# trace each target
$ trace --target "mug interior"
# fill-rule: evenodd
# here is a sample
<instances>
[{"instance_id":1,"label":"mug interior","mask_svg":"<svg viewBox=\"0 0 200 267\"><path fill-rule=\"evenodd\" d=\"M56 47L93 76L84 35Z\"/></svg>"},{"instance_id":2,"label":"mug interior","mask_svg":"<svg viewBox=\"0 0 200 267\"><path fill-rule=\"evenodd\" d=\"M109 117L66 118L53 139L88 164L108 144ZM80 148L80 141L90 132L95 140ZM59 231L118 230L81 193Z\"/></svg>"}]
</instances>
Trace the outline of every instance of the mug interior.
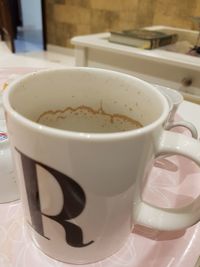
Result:
<instances>
[{"instance_id":1,"label":"mug interior","mask_svg":"<svg viewBox=\"0 0 200 267\"><path fill-rule=\"evenodd\" d=\"M138 79L128 75L106 70L86 68L74 68L70 69L65 69L42 71L26 75L25 77L10 85L8 101L13 110L29 120L36 122L39 116L43 113L49 111L63 110L69 107L76 108L80 106L88 106L96 110L102 107L104 111L110 114L121 114L132 118L138 121L144 126L151 124L159 118L162 114L167 105L166 99L151 85Z\"/></svg>"}]
</instances>

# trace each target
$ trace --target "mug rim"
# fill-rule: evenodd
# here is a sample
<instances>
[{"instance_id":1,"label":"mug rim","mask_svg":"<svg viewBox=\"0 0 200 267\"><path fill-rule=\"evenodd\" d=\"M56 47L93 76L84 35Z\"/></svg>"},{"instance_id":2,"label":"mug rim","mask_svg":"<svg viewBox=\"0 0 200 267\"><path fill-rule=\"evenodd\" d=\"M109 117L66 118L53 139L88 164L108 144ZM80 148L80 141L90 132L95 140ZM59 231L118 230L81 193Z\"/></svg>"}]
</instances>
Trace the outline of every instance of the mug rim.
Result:
<instances>
[{"instance_id":1,"label":"mug rim","mask_svg":"<svg viewBox=\"0 0 200 267\"><path fill-rule=\"evenodd\" d=\"M58 68L41 70L26 74L22 77L17 79L9 84L8 87L3 94L3 105L6 113L9 113L16 121L22 125L31 129L36 132L40 133L44 133L46 135L56 135L64 138L90 140L113 140L121 138L127 138L131 137L145 134L151 131L166 121L169 114L169 105L166 97L162 93L157 90L155 86L149 83L134 76L125 73L121 73L116 71L103 69L99 68L83 67L71 67L69 68ZM85 70L89 71L100 72L104 72L113 74L118 75L125 78L126 77L133 80L138 82L150 90L159 97L163 107L163 111L160 115L158 119L147 125L137 129L129 130L123 132L101 133L78 132L54 128L48 126L42 125L27 118L16 111L14 109L11 105L9 99L13 91L17 90L16 87L25 80L34 75L48 73L63 71L85 71Z\"/></svg>"}]
</instances>

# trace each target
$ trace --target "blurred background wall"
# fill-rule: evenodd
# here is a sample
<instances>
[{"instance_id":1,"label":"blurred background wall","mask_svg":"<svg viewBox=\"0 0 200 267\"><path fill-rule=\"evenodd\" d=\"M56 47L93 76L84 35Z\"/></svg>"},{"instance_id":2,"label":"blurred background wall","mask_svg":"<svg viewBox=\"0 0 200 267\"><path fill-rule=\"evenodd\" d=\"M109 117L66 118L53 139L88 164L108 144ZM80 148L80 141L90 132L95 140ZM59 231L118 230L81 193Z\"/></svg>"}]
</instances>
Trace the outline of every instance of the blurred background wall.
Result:
<instances>
[{"instance_id":1,"label":"blurred background wall","mask_svg":"<svg viewBox=\"0 0 200 267\"><path fill-rule=\"evenodd\" d=\"M200 0L45 0L47 32L47 43L49 44L66 47L72 47L69 40L74 36L102 32L113 30L118 30L155 25L160 25L173 26L188 29L197 29L197 25L192 22L190 16L200 16Z\"/></svg>"}]
</instances>

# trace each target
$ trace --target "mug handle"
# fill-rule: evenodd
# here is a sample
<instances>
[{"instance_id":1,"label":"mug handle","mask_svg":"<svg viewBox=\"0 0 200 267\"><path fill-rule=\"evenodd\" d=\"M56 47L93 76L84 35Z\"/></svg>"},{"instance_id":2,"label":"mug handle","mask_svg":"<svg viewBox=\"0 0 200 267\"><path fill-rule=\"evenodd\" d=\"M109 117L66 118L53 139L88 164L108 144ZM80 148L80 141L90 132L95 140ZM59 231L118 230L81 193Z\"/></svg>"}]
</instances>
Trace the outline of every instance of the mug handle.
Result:
<instances>
[{"instance_id":1,"label":"mug handle","mask_svg":"<svg viewBox=\"0 0 200 267\"><path fill-rule=\"evenodd\" d=\"M187 121L181 120L179 121L175 121L167 122L165 126L166 131L167 130L171 130L172 128L179 127L183 127L189 130L190 131L193 138L198 139L198 132L195 126L191 123Z\"/></svg>"},{"instance_id":2,"label":"mug handle","mask_svg":"<svg viewBox=\"0 0 200 267\"><path fill-rule=\"evenodd\" d=\"M168 231L179 230L190 227L196 223L200 220L200 196L195 199L192 203L180 208L161 208L153 205L142 200L141 196L141 192L137 191L136 200L133 210L133 214L134 224L138 224L155 229ZM165 154L176 154L184 156L194 161L200 168L200 142L190 137L181 134L168 131L163 131L157 148L156 149L156 157Z\"/></svg>"}]
</instances>

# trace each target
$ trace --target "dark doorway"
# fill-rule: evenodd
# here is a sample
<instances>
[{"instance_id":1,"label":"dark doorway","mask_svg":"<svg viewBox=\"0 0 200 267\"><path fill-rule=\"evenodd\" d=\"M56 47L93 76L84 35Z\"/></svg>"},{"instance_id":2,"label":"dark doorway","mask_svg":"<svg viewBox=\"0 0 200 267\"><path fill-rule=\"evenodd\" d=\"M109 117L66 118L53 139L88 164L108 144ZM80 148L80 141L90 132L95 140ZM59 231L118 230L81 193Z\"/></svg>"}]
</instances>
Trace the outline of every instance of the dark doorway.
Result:
<instances>
[{"instance_id":1,"label":"dark doorway","mask_svg":"<svg viewBox=\"0 0 200 267\"><path fill-rule=\"evenodd\" d=\"M9 21L10 27L9 33L9 38L12 45L9 46L13 52L18 53L46 50L46 36L45 17L44 0L0 0L4 4L3 9L1 5L0 17L3 17L2 13L6 10L8 14L6 18L4 18L4 23ZM4 30L2 30L3 34L2 35L2 40L8 39L6 34L3 32L7 32Z\"/></svg>"},{"instance_id":2,"label":"dark doorway","mask_svg":"<svg viewBox=\"0 0 200 267\"><path fill-rule=\"evenodd\" d=\"M7 46L9 47L12 52L15 52L15 46L14 42L15 34L15 27L13 27L13 24L14 20L12 17L11 8L10 10L10 5L9 1L4 0L0 0L0 31L1 39L6 42Z\"/></svg>"}]
</instances>

